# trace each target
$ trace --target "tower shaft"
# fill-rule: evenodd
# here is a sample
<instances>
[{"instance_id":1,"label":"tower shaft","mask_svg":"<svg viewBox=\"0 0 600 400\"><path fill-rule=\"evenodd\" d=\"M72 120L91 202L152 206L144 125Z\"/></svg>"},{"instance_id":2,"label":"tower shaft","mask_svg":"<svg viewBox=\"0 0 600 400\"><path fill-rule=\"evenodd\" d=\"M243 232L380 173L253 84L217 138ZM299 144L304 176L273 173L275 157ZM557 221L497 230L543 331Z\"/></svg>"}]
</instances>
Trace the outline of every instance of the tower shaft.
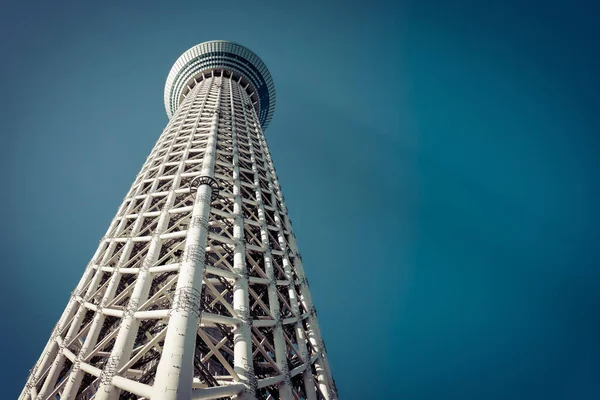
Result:
<instances>
[{"instance_id":1,"label":"tower shaft","mask_svg":"<svg viewBox=\"0 0 600 400\"><path fill-rule=\"evenodd\" d=\"M333 399L337 397L302 262L261 125L261 105L253 85L244 75L227 68L212 68L196 74L186 82L170 120L134 182L71 297L42 354L30 374L20 399L150 399L155 400L236 398L253 399Z\"/></svg>"}]
</instances>

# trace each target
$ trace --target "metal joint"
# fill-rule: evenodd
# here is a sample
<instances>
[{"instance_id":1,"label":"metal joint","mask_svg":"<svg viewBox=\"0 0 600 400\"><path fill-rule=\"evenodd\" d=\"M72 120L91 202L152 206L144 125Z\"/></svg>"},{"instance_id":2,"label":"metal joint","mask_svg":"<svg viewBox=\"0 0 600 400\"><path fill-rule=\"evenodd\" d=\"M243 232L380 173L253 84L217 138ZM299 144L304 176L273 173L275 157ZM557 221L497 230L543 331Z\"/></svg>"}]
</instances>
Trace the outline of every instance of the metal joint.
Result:
<instances>
[{"instance_id":1,"label":"metal joint","mask_svg":"<svg viewBox=\"0 0 600 400\"><path fill-rule=\"evenodd\" d=\"M124 311L124 317L133 317L136 311L137 312L138 310L138 300L136 299L131 299L128 305Z\"/></svg>"},{"instance_id":2,"label":"metal joint","mask_svg":"<svg viewBox=\"0 0 600 400\"><path fill-rule=\"evenodd\" d=\"M238 273L239 278L247 281L249 277L249 273L247 269L246 268L242 268Z\"/></svg>"},{"instance_id":3,"label":"metal joint","mask_svg":"<svg viewBox=\"0 0 600 400\"><path fill-rule=\"evenodd\" d=\"M203 228L208 229L209 225L209 221L207 217L201 216L194 216L193 218L192 216L190 223L190 227L197 228Z\"/></svg>"},{"instance_id":4,"label":"metal joint","mask_svg":"<svg viewBox=\"0 0 600 400\"><path fill-rule=\"evenodd\" d=\"M37 365L32 369L31 368L30 373L26 384L26 386L28 393L30 389L36 386L37 382L37 379L35 378L35 374L37 371Z\"/></svg>"},{"instance_id":5,"label":"metal joint","mask_svg":"<svg viewBox=\"0 0 600 400\"><path fill-rule=\"evenodd\" d=\"M185 248L183 259L184 262L190 262L197 263L202 261L206 262L205 257L205 248L202 246L194 245L190 245Z\"/></svg>"},{"instance_id":6,"label":"metal joint","mask_svg":"<svg viewBox=\"0 0 600 400\"><path fill-rule=\"evenodd\" d=\"M154 238L158 238L159 239L161 235L165 232L166 232L166 228L165 227L161 227L160 225L161 224L157 225L152 236L153 240Z\"/></svg>"},{"instance_id":7,"label":"metal joint","mask_svg":"<svg viewBox=\"0 0 600 400\"><path fill-rule=\"evenodd\" d=\"M280 368L281 370L282 375L284 375L284 378L283 383L286 385L291 386L291 377L288 365L286 360L286 364L282 364L284 365Z\"/></svg>"},{"instance_id":8,"label":"metal joint","mask_svg":"<svg viewBox=\"0 0 600 400\"><path fill-rule=\"evenodd\" d=\"M254 395L258 388L258 379L256 376L253 365L249 365L247 369L247 382L248 386L245 392L250 393Z\"/></svg>"},{"instance_id":9,"label":"metal joint","mask_svg":"<svg viewBox=\"0 0 600 400\"><path fill-rule=\"evenodd\" d=\"M211 202L217 199L219 195L219 191L220 189L218 184L216 180L209 176L199 176L195 178L190 182L190 188L192 192L196 192L201 185L206 185L210 186L212 190L211 197Z\"/></svg>"},{"instance_id":10,"label":"metal joint","mask_svg":"<svg viewBox=\"0 0 600 400\"><path fill-rule=\"evenodd\" d=\"M112 379L116 375L118 365L120 360L119 357L111 356L107 361L100 375L99 379L101 384L105 386L105 391L107 392L111 391Z\"/></svg>"},{"instance_id":11,"label":"metal joint","mask_svg":"<svg viewBox=\"0 0 600 400\"><path fill-rule=\"evenodd\" d=\"M77 356L73 363L73 365L71 371L72 374L75 374L79 372L81 368L81 359Z\"/></svg>"},{"instance_id":12,"label":"metal joint","mask_svg":"<svg viewBox=\"0 0 600 400\"><path fill-rule=\"evenodd\" d=\"M101 301L100 303L96 305L97 310L97 313L102 314L104 307L105 309L106 303L105 301Z\"/></svg>"},{"instance_id":13,"label":"metal joint","mask_svg":"<svg viewBox=\"0 0 600 400\"><path fill-rule=\"evenodd\" d=\"M320 337L319 344L320 348L323 355L324 356L325 356L326 350L326 346L324 340L321 338Z\"/></svg>"},{"instance_id":14,"label":"metal joint","mask_svg":"<svg viewBox=\"0 0 600 400\"><path fill-rule=\"evenodd\" d=\"M246 326L251 327L253 321L250 315L250 309L247 307L243 306L236 310L237 315L242 325Z\"/></svg>"},{"instance_id":15,"label":"metal joint","mask_svg":"<svg viewBox=\"0 0 600 400\"><path fill-rule=\"evenodd\" d=\"M300 354L301 358L305 361L303 362L309 362L309 354L307 350L305 349L300 352Z\"/></svg>"},{"instance_id":16,"label":"metal joint","mask_svg":"<svg viewBox=\"0 0 600 400\"><path fill-rule=\"evenodd\" d=\"M153 263L147 258L142 262L142 266L140 268L140 272L148 272L150 267L151 267Z\"/></svg>"},{"instance_id":17,"label":"metal joint","mask_svg":"<svg viewBox=\"0 0 600 400\"><path fill-rule=\"evenodd\" d=\"M193 287L182 287L177 289L176 289L171 310L170 309L169 315L173 312L189 312L193 314L199 318L201 314L201 309L202 301L201 292L197 289Z\"/></svg>"}]
</instances>

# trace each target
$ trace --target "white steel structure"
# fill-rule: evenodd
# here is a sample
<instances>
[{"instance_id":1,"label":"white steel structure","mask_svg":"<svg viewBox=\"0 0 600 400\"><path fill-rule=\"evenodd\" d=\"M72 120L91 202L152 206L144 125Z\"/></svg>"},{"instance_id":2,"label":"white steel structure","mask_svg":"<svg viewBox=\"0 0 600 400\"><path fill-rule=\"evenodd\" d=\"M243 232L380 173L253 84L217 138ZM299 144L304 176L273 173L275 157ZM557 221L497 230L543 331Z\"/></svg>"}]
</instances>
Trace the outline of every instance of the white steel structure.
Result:
<instances>
[{"instance_id":1,"label":"white steel structure","mask_svg":"<svg viewBox=\"0 0 600 400\"><path fill-rule=\"evenodd\" d=\"M191 48L178 59L168 75L165 90L165 104L170 120L136 179L70 299L41 356L32 370L19 399L147 399L156 400L211 399L337 399L303 265L263 132L272 118L275 102L274 85L268 69L256 55L243 46L227 41L210 41Z\"/></svg>"}]
</instances>

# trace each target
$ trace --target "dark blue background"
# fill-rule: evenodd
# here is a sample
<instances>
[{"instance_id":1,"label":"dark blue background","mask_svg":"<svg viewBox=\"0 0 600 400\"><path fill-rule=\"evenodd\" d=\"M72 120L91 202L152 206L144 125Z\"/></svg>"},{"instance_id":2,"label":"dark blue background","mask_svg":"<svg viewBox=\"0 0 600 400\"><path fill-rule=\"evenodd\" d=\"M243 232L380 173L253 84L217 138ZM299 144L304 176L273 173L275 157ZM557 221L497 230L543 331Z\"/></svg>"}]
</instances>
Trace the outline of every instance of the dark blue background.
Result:
<instances>
[{"instance_id":1,"label":"dark blue background","mask_svg":"<svg viewBox=\"0 0 600 400\"><path fill-rule=\"evenodd\" d=\"M0 166L2 173L0 253L2 257L0 289L4 322L0 341L2 398L16 398L78 279L138 170L167 122L163 104L163 84L173 63L186 49L205 40L226 39L245 44L264 60L276 81L277 108L267 135L304 259L336 381L343 399L600 399L600 283L598 265L599 124L598 107L600 98L597 11L591 2L458 1L454 2L407 1L389 2L140 2L4 2L0 14L0 110L1 124Z\"/></svg>"}]
</instances>

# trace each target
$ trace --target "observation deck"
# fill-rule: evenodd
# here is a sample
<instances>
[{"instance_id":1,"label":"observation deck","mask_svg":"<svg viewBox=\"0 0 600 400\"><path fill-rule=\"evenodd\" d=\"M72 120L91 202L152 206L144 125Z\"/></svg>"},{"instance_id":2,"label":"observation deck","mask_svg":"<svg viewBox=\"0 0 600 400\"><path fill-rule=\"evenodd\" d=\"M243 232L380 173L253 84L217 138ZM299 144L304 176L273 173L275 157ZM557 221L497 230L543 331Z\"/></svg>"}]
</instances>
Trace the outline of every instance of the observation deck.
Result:
<instances>
[{"instance_id":1,"label":"observation deck","mask_svg":"<svg viewBox=\"0 0 600 400\"><path fill-rule=\"evenodd\" d=\"M240 84L245 87L252 101L262 127L264 131L271 121L275 107L275 89L271 75L263 61L254 53L244 46L228 41L217 40L201 43L191 48L182 54L173 65L167 77L164 94L164 101L167 114L169 118L173 116L186 94L202 79L205 74L215 70L223 70L235 79L240 80Z\"/></svg>"}]
</instances>

